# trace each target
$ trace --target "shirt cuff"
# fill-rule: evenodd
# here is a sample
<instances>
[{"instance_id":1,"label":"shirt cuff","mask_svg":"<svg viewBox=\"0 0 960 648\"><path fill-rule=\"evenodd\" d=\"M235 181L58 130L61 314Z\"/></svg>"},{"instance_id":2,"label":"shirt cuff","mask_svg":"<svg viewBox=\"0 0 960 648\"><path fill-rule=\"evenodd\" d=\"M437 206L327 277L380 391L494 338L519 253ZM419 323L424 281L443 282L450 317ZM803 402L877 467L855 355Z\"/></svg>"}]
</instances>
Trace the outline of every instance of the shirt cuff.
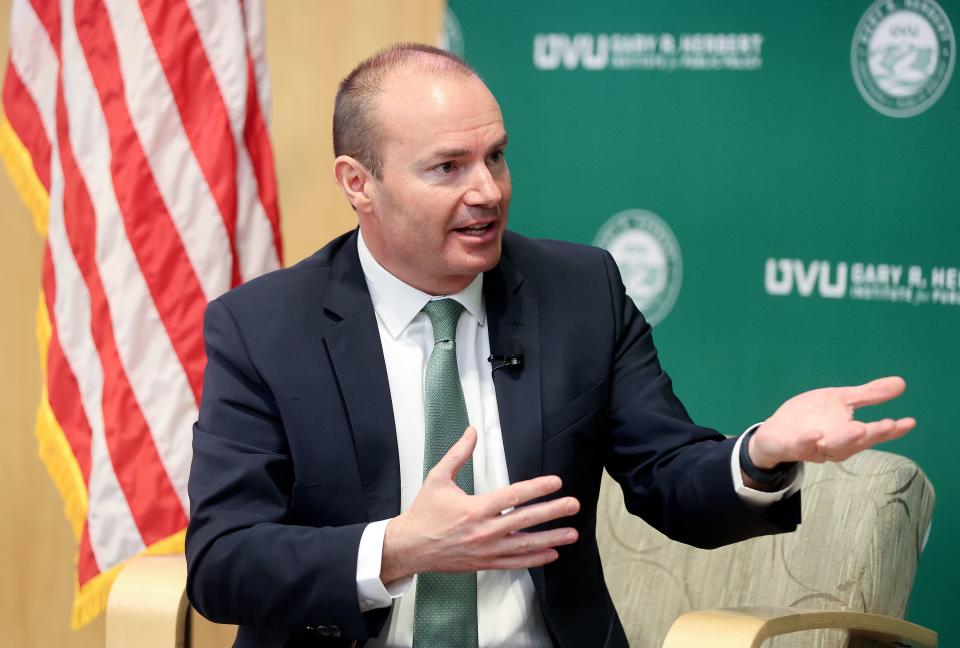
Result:
<instances>
[{"instance_id":1,"label":"shirt cuff","mask_svg":"<svg viewBox=\"0 0 960 648\"><path fill-rule=\"evenodd\" d=\"M368 523L363 532L359 544L356 577L358 599L361 612L390 606L395 598L402 596L410 587L413 577L400 579L386 586L382 583L380 576L385 530L391 519Z\"/></svg>"},{"instance_id":2,"label":"shirt cuff","mask_svg":"<svg viewBox=\"0 0 960 648\"><path fill-rule=\"evenodd\" d=\"M749 487L744 484L739 458L740 454L740 448L746 433L760 426L760 422L747 429L737 440L733 448L731 459L731 469L735 491L744 501L756 505L768 505L779 501L796 493L801 487L804 476L804 462L798 462L790 481L785 487L777 491L770 492L757 490Z\"/></svg>"}]
</instances>

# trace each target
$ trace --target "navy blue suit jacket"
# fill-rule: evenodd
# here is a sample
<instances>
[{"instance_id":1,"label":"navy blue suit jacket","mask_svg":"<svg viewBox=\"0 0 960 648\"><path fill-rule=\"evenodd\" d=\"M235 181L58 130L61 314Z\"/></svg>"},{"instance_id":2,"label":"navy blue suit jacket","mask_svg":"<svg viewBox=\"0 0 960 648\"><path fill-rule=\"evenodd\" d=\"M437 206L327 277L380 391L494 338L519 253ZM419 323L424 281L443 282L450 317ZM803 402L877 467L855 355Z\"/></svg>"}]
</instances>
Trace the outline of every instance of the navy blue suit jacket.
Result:
<instances>
[{"instance_id":1,"label":"navy blue suit jacket","mask_svg":"<svg viewBox=\"0 0 960 648\"><path fill-rule=\"evenodd\" d=\"M357 645L381 632L388 610L360 613L355 580L358 544L365 525L400 513L400 468L390 394L375 316L359 262L355 232L340 237L298 265L261 277L220 297L208 306L204 329L208 359L189 484L191 518L187 535L188 593L196 609L214 621L240 624L237 646L310 646ZM557 646L627 646L625 635L605 585L595 538L596 505L603 468L622 485L626 507L673 539L701 547L714 547L754 536L792 530L799 520L799 495L763 509L748 505L734 492L729 461L734 441L691 422L659 364L649 326L626 295L613 259L604 250L559 242L532 240L507 232L501 262L483 278L491 348L496 352L518 339L523 349L523 366L495 371L494 379L510 482L553 473L563 478L563 494L578 497L582 509L571 521L581 534L578 543L561 549L558 561L530 571L549 632Z\"/></svg>"}]
</instances>

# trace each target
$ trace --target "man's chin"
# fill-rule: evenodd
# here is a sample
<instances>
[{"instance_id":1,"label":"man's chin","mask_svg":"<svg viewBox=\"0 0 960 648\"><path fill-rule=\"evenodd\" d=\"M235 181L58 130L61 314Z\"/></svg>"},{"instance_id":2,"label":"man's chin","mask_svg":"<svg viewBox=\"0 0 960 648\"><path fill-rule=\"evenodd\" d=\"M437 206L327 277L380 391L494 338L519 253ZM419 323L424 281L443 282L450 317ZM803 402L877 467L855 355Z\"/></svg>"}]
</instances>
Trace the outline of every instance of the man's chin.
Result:
<instances>
[{"instance_id":1,"label":"man's chin","mask_svg":"<svg viewBox=\"0 0 960 648\"><path fill-rule=\"evenodd\" d=\"M486 272L496 267L499 262L501 255L501 245L499 239L482 250L472 250L468 253L465 253L459 261L458 265L464 275L474 275Z\"/></svg>"}]
</instances>

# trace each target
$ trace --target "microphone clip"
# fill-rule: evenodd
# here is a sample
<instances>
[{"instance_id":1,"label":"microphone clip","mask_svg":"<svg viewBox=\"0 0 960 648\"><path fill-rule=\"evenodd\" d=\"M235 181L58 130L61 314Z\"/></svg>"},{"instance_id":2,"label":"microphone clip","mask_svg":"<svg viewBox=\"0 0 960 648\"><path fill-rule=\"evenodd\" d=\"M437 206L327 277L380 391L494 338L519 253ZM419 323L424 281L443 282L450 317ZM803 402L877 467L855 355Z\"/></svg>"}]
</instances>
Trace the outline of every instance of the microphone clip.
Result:
<instances>
[{"instance_id":1,"label":"microphone clip","mask_svg":"<svg viewBox=\"0 0 960 648\"><path fill-rule=\"evenodd\" d=\"M492 354L486 359L492 364L492 373L500 369L514 367L521 367L523 363L523 358L522 354L506 355L498 355Z\"/></svg>"}]
</instances>

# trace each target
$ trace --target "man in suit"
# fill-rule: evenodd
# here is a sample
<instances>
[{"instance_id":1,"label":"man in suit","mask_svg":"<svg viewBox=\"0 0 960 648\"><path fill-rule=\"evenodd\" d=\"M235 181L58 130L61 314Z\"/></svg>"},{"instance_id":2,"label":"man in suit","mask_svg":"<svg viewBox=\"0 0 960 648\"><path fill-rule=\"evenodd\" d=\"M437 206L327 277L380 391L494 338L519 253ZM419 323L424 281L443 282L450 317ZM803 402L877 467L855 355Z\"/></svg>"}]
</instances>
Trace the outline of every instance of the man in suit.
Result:
<instances>
[{"instance_id":1,"label":"man in suit","mask_svg":"<svg viewBox=\"0 0 960 648\"><path fill-rule=\"evenodd\" d=\"M624 633L605 586L594 535L598 489L604 467L622 485L626 507L674 539L706 548L793 529L798 522L802 461L837 460L911 429L913 420L853 421L854 408L887 400L903 391L902 379L884 379L857 387L815 390L790 399L759 426L732 440L691 422L659 364L648 325L627 296L611 256L596 248L528 239L505 231L512 187L504 152L508 138L497 102L477 75L459 59L425 46L397 46L361 63L340 85L334 122L335 177L358 216L360 230L344 235L294 267L260 278L210 303L205 322L208 362L190 480L191 520L187 535L188 591L196 609L213 620L240 624L237 646L529 646L626 646Z\"/></svg>"}]
</instances>

